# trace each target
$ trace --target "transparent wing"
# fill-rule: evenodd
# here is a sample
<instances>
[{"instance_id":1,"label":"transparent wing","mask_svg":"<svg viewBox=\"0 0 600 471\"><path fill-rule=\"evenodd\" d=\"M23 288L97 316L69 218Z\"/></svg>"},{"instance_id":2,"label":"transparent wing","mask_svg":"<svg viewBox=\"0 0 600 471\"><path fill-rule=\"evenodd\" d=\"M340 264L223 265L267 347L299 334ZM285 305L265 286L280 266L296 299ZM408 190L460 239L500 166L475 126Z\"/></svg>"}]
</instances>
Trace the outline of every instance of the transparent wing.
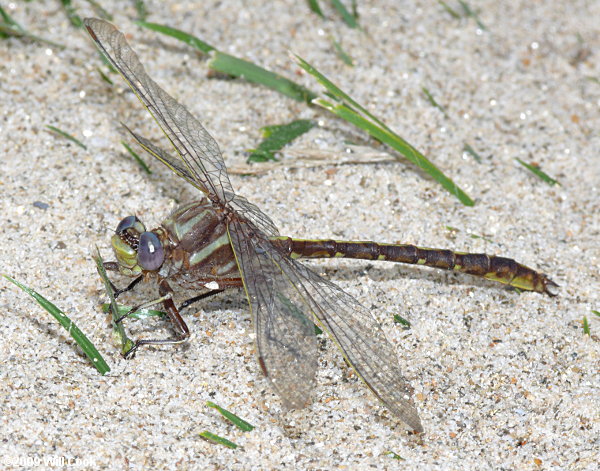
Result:
<instances>
[{"instance_id":1,"label":"transparent wing","mask_svg":"<svg viewBox=\"0 0 600 471\"><path fill-rule=\"evenodd\" d=\"M267 239L253 236L256 231L251 224L235 219L229 224L229 234L243 279L251 310L256 339L258 360L264 375L268 378L285 405L290 408L301 408L307 405L314 387L314 381L317 365L317 343L313 324L303 311L304 305L299 292L288 283L270 257L270 244Z\"/></svg>"},{"instance_id":2,"label":"transparent wing","mask_svg":"<svg viewBox=\"0 0 600 471\"><path fill-rule=\"evenodd\" d=\"M88 17L84 23L91 37L113 66L118 70L130 87L156 120L177 152L177 156L181 163L174 167L174 159L167 160L160 152L152 154L181 176L176 170L185 169L191 183L210 197L224 203L228 202L226 195L233 196L233 192L224 161L217 143L187 109L176 101L149 77L135 52L130 47L122 33L111 24L103 20Z\"/></svg>"},{"instance_id":3,"label":"transparent wing","mask_svg":"<svg viewBox=\"0 0 600 471\"><path fill-rule=\"evenodd\" d=\"M300 318L314 320L336 343L351 366L374 393L391 411L418 433L423 430L417 411L411 399L412 389L401 373L394 349L387 339L377 320L357 301L332 283L324 279L303 265L281 253L248 221L234 219L230 222L229 233L251 308L256 332L259 361L264 372L285 402L295 404L305 400L312 387L315 366L314 342L308 338L313 329L296 319Z\"/></svg>"}]
</instances>

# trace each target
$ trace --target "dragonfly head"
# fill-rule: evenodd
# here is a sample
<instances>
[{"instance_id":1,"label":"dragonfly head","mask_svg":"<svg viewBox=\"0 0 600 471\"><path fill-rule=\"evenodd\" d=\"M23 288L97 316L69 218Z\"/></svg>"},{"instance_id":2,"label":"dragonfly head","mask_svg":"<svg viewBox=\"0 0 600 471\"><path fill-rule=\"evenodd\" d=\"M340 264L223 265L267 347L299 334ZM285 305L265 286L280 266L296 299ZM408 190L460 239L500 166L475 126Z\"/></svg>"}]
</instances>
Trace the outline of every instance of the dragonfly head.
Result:
<instances>
[{"instance_id":1,"label":"dragonfly head","mask_svg":"<svg viewBox=\"0 0 600 471\"><path fill-rule=\"evenodd\" d=\"M119 265L119 270L123 275L130 276L138 276L144 271L155 271L159 269L163 263L165 256L164 249L160 240L156 233L147 231L143 223L135 216L128 216L121 221L117 227L116 232L111 239L111 244Z\"/></svg>"}]
</instances>

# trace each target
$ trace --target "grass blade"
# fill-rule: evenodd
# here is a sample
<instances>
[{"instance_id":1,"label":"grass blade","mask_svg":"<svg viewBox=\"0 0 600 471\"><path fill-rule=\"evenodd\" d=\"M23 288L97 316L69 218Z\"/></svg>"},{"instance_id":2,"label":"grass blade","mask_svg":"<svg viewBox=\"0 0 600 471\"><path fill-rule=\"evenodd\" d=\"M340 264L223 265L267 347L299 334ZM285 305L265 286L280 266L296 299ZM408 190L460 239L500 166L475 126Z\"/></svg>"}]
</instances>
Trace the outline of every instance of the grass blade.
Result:
<instances>
[{"instance_id":1,"label":"grass blade","mask_svg":"<svg viewBox=\"0 0 600 471\"><path fill-rule=\"evenodd\" d=\"M470 7L464 0L458 0L459 3L463 9L464 12L467 17L471 17L474 19L481 30L487 31L487 30L486 26L482 23L479 17Z\"/></svg>"},{"instance_id":2,"label":"grass blade","mask_svg":"<svg viewBox=\"0 0 600 471\"><path fill-rule=\"evenodd\" d=\"M348 95L311 65L296 54L296 61L302 68L315 77L320 84L326 88L330 95L343 103L335 105L322 99L313 100L313 102L327 109L338 116L368 132L373 137L387 144L402 154L410 161L425 171L450 193L455 196L466 206L474 206L474 201L439 169L422 154L410 144L395 133L386 125Z\"/></svg>"},{"instance_id":3,"label":"grass blade","mask_svg":"<svg viewBox=\"0 0 600 471\"><path fill-rule=\"evenodd\" d=\"M207 43L186 32L160 24L137 21L138 25L175 38L195 48L201 52L207 54L211 53L212 57L208 64L212 70L232 76L242 78L250 82L266 86L298 101L304 101L308 103L316 97L315 93L278 74L274 73L248 61L223 53Z\"/></svg>"},{"instance_id":4,"label":"grass blade","mask_svg":"<svg viewBox=\"0 0 600 471\"><path fill-rule=\"evenodd\" d=\"M338 57L347 65L353 67L354 65L353 61L350 55L347 53L345 51L342 47L339 42L332 38L331 38L334 48Z\"/></svg>"},{"instance_id":5,"label":"grass blade","mask_svg":"<svg viewBox=\"0 0 600 471\"><path fill-rule=\"evenodd\" d=\"M84 149L85 150L87 150L87 147L73 136L55 127L50 125L46 125L45 127L52 132L59 135L63 137Z\"/></svg>"},{"instance_id":6,"label":"grass blade","mask_svg":"<svg viewBox=\"0 0 600 471\"><path fill-rule=\"evenodd\" d=\"M422 87L422 90L427 98L431 105L438 109L443 113L446 118L448 118L445 108L438 104L437 102L429 91L426 87Z\"/></svg>"},{"instance_id":7,"label":"grass blade","mask_svg":"<svg viewBox=\"0 0 600 471\"><path fill-rule=\"evenodd\" d=\"M548 175L544 172L536 165L527 163L518 158L515 159L515 160L530 171L539 178L547 183L552 186L556 184L560 186L559 182Z\"/></svg>"},{"instance_id":8,"label":"grass blade","mask_svg":"<svg viewBox=\"0 0 600 471\"><path fill-rule=\"evenodd\" d=\"M77 28L83 27L83 22L80 16L76 13L76 9L72 6L71 0L61 0L61 3L66 14L71 24Z\"/></svg>"},{"instance_id":9,"label":"grass blade","mask_svg":"<svg viewBox=\"0 0 600 471\"><path fill-rule=\"evenodd\" d=\"M344 22L351 28L358 28L358 24L354 15L347 10L340 0L331 0L333 6L340 15Z\"/></svg>"},{"instance_id":10,"label":"grass blade","mask_svg":"<svg viewBox=\"0 0 600 471\"><path fill-rule=\"evenodd\" d=\"M480 155L467 143L465 143L463 147L463 152L465 152L471 155L478 163L482 163L482 159Z\"/></svg>"},{"instance_id":11,"label":"grass blade","mask_svg":"<svg viewBox=\"0 0 600 471\"><path fill-rule=\"evenodd\" d=\"M309 103L318 96L314 92L280 75L265 69L255 64L219 51L215 50L211 59L208 64L211 69L236 77L242 78L250 82L263 85L291 98L297 101L303 101Z\"/></svg>"},{"instance_id":12,"label":"grass blade","mask_svg":"<svg viewBox=\"0 0 600 471\"><path fill-rule=\"evenodd\" d=\"M590 336L590 334L591 334L588 320L586 316L584 316L583 319L583 331L584 335L586 335Z\"/></svg>"},{"instance_id":13,"label":"grass blade","mask_svg":"<svg viewBox=\"0 0 600 471\"><path fill-rule=\"evenodd\" d=\"M438 0L438 2L452 17L456 19L460 19L461 17L461 15L453 9L445 2L442 0Z\"/></svg>"},{"instance_id":14,"label":"grass blade","mask_svg":"<svg viewBox=\"0 0 600 471\"><path fill-rule=\"evenodd\" d=\"M112 15L95 0L87 0L87 1L98 16L102 18L107 20L112 21L113 19Z\"/></svg>"},{"instance_id":15,"label":"grass blade","mask_svg":"<svg viewBox=\"0 0 600 471\"><path fill-rule=\"evenodd\" d=\"M126 142L122 141L121 142L121 143L129 153L136 161L141 168L148 174L152 174L152 172L148 165L143 160Z\"/></svg>"},{"instance_id":16,"label":"grass blade","mask_svg":"<svg viewBox=\"0 0 600 471\"><path fill-rule=\"evenodd\" d=\"M442 171L411 145L391 131L382 128L362 117L358 113L342 104L335 105L319 98L315 102L343 119L368 132L371 136L395 149L403 155L410 161L426 172L444 188L451 194L457 197L465 206L474 206L473 200L450 179L444 175Z\"/></svg>"},{"instance_id":17,"label":"grass blade","mask_svg":"<svg viewBox=\"0 0 600 471\"><path fill-rule=\"evenodd\" d=\"M137 19L140 21L145 22L148 15L147 9L143 0L135 0L135 7L137 14Z\"/></svg>"},{"instance_id":18,"label":"grass blade","mask_svg":"<svg viewBox=\"0 0 600 471\"><path fill-rule=\"evenodd\" d=\"M102 376L111 370L106 362L92 343L64 312L52 303L33 290L18 282L8 275L2 274L3 277L21 289L35 299L37 303L55 318L81 348L92 364Z\"/></svg>"},{"instance_id":19,"label":"grass blade","mask_svg":"<svg viewBox=\"0 0 600 471\"><path fill-rule=\"evenodd\" d=\"M225 446L231 449L235 449L238 448L238 445L224 438L210 432L204 431L199 434L200 436L208 441Z\"/></svg>"},{"instance_id":20,"label":"grass blade","mask_svg":"<svg viewBox=\"0 0 600 471\"><path fill-rule=\"evenodd\" d=\"M278 161L273 154L281 149L286 145L301 135L307 132L315 126L315 122L308 120L296 120L287 124L267 126L262 128L263 135L265 138L256 149L251 149L247 162L253 162Z\"/></svg>"},{"instance_id":21,"label":"grass blade","mask_svg":"<svg viewBox=\"0 0 600 471\"><path fill-rule=\"evenodd\" d=\"M308 0L307 2L310 9L312 11L318 15L322 18L324 18L324 16L320 7L318 0Z\"/></svg>"},{"instance_id":22,"label":"grass blade","mask_svg":"<svg viewBox=\"0 0 600 471\"><path fill-rule=\"evenodd\" d=\"M116 322L120 317L116 301L114 297L113 289L104 267L103 261L97 248L97 254L94 258L98 272L105 286L105 289L109 297L110 303L110 309L112 316L113 329L115 333L119 338L121 342L121 352L124 356L133 348L134 342L128 338L121 322Z\"/></svg>"},{"instance_id":23,"label":"grass blade","mask_svg":"<svg viewBox=\"0 0 600 471\"><path fill-rule=\"evenodd\" d=\"M41 42L60 49L64 49L65 46L49 40L40 37L27 31L17 22L0 6L0 15L4 21L0 23L0 34L4 37L11 36L27 38L36 42Z\"/></svg>"},{"instance_id":24,"label":"grass blade","mask_svg":"<svg viewBox=\"0 0 600 471\"><path fill-rule=\"evenodd\" d=\"M167 316L166 312L157 310L147 309L146 308L130 313L132 307L124 305L117 304L117 313L119 318L127 314L129 318L132 318L138 320L149 319L147 318L155 317L166 318ZM110 303L105 303L101 305L102 312L107 313L112 312Z\"/></svg>"},{"instance_id":25,"label":"grass blade","mask_svg":"<svg viewBox=\"0 0 600 471\"><path fill-rule=\"evenodd\" d=\"M235 426L244 431L252 431L255 427L246 421L242 419L236 415L221 407L210 401L207 401L206 404L207 406L215 409L224 417L234 424Z\"/></svg>"},{"instance_id":26,"label":"grass blade","mask_svg":"<svg viewBox=\"0 0 600 471\"><path fill-rule=\"evenodd\" d=\"M214 47L190 34L175 28L160 24L142 21L135 21L136 24L140 26L174 38L191 46L205 54L209 54L211 52L216 50Z\"/></svg>"},{"instance_id":27,"label":"grass blade","mask_svg":"<svg viewBox=\"0 0 600 471\"><path fill-rule=\"evenodd\" d=\"M401 325L404 330L407 330L411 328L411 324L409 321L397 314L396 313L393 317L394 323L399 324Z\"/></svg>"}]
</instances>

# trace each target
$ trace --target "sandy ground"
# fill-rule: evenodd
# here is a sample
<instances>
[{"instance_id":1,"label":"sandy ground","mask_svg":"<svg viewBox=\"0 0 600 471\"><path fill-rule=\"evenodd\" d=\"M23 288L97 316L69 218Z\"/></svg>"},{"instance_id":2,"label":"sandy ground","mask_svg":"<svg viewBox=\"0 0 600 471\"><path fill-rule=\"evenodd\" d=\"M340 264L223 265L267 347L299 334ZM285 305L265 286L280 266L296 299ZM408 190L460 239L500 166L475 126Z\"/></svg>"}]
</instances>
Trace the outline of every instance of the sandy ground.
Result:
<instances>
[{"instance_id":1,"label":"sandy ground","mask_svg":"<svg viewBox=\"0 0 600 471\"><path fill-rule=\"evenodd\" d=\"M260 127L303 117L317 119L320 125L292 145L282 167L258 176L231 176L234 187L272 217L285 235L411 243L509 256L549 274L561 287L559 297L523 293L461 275L390 264L334 260L310 264L360 300L378 317L395 347L402 370L415 389L415 399L426 433L412 437L350 372L331 342L323 342L313 406L287 414L262 377L254 356L249 313L242 293L235 290L189 310L186 319L195 337L183 348L145 348L133 362L121 359L106 316L97 309L106 297L91 258L95 245L110 260L109 237L122 217L135 213L150 226L156 225L178 204L197 194L156 162L149 177L122 150L121 120L148 136L159 137L159 131L116 74L111 88L96 71L103 67L89 38L70 24L57 1L3 3L3 7L30 31L66 45L64 50L16 38L0 41L0 232L0 270L40 292L63 309L96 344L113 369L101 378L63 329L29 297L5 281L0 282L0 395L0 457L5 469L63 469L34 461L46 459L78 460L79 469L497 469L597 469L600 431L599 322L590 320L591 337L583 334L582 319L600 308L600 138L600 36L597 30L600 1L475 2L486 32L472 19L454 19L435 2L358 2L362 31L349 29L329 7L326 21L311 13L304 2L245 2L233 1L147 2L150 20L188 30L224 51L255 61L317 90L317 85L287 58L289 49L308 59L427 155L477 201L473 209L464 206L407 162L289 169L302 153L345 154L350 141L382 153L387 149L332 116L245 81L208 78L207 62L189 47L135 26L133 2L102 2L138 52L152 77L198 116L222 146L227 165L244 165L245 151L260 142ZM253 432L241 432L204 404L209 399L255 424ZM156 336L169 332L161 321L127 323L134 336ZM549 186L515 162L515 158L537 163L561 185ZM232 451L199 438L204 429L228 438L242 447ZM44 130L48 123L71 133L89 146L86 151ZM330 37L337 39L357 63L350 68L336 56ZM428 102L421 89L425 86L446 110L447 116ZM155 294L150 284L127 299L139 301ZM392 322L396 313L413 323L409 331ZM479 152L481 163L462 151L466 142ZM76 2L82 17L94 14L86 2Z\"/></svg>"}]
</instances>

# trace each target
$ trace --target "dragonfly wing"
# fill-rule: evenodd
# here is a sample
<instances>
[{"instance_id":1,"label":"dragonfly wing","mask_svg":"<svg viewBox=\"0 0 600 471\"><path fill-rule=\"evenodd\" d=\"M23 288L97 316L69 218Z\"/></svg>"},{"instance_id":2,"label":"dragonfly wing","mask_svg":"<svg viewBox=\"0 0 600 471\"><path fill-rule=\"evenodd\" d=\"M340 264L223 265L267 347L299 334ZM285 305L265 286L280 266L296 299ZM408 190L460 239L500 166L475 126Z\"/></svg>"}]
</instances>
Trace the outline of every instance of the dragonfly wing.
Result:
<instances>
[{"instance_id":1,"label":"dragonfly wing","mask_svg":"<svg viewBox=\"0 0 600 471\"><path fill-rule=\"evenodd\" d=\"M393 346L387 339L379 323L368 310L350 295L298 262L279 252L252 224L245 221L234 220L230 224L229 233L247 294L253 311L259 354L265 363L265 375L270 376L276 390L285 398L291 394L290 390L312 373L312 367L305 372L297 369L305 357L312 360L312 353L302 350L303 355L297 355L295 350L303 345L303 337L309 334L308 327L303 327L302 332L297 322L291 322L294 327L286 326L293 316L285 305L277 301L278 292L293 301L295 310L302 312L303 316L315 321L334 341L357 374L383 403L405 423L418 433L423 431L417 411L411 398L412 388L401 373ZM282 354L279 350L279 343L293 346ZM299 335L295 341L293 335Z\"/></svg>"},{"instance_id":2,"label":"dragonfly wing","mask_svg":"<svg viewBox=\"0 0 600 471\"><path fill-rule=\"evenodd\" d=\"M294 409L306 406L314 388L314 381L317 365L317 342L313 323L299 292L288 282L280 268L273 260L271 246L267 238L255 236L259 233L251 223L235 218L229 225L229 235L242 276L244 286L250 305L256 338L258 360L262 370L282 400L286 407Z\"/></svg>"},{"instance_id":3,"label":"dragonfly wing","mask_svg":"<svg viewBox=\"0 0 600 471\"><path fill-rule=\"evenodd\" d=\"M217 199L223 203L227 203L226 194L234 195L227 173L226 167L219 146L196 118L149 77L136 54L126 41L124 35L111 24L103 20L88 17L84 23L91 37L113 66L118 70L130 87L156 120L175 149L181 162L180 167L186 169L196 187L211 197ZM153 155L175 171L171 161L162 159L160 154Z\"/></svg>"}]
</instances>

